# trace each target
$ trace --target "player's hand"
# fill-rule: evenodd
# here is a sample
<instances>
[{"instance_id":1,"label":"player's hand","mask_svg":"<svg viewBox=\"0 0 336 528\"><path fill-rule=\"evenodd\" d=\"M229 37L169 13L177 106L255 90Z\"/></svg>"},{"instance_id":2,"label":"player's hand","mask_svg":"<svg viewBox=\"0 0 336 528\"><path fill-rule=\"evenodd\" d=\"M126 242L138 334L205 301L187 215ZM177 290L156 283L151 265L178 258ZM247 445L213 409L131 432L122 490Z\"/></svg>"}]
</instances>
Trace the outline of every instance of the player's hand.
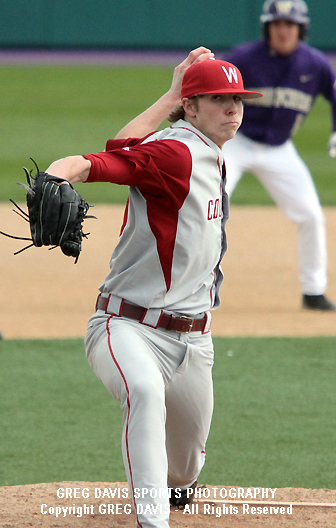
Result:
<instances>
[{"instance_id":1,"label":"player's hand","mask_svg":"<svg viewBox=\"0 0 336 528\"><path fill-rule=\"evenodd\" d=\"M334 132L330 137L328 145L329 151L329 155L334 158L336 157L336 132Z\"/></svg>"},{"instance_id":2,"label":"player's hand","mask_svg":"<svg viewBox=\"0 0 336 528\"><path fill-rule=\"evenodd\" d=\"M176 98L177 104L179 104L183 77L186 71L193 63L214 58L214 53L209 49L202 46L191 51L186 59L176 67L175 66L172 83L171 87L169 91L171 95L172 95Z\"/></svg>"},{"instance_id":3,"label":"player's hand","mask_svg":"<svg viewBox=\"0 0 336 528\"><path fill-rule=\"evenodd\" d=\"M182 81L185 71L195 62L209 59L215 56L208 48L200 47L189 53L188 57L174 69L173 79L170 89L150 107L135 118L119 131L115 138L119 139L123 138L136 137L141 138L157 129L160 125L176 107L181 106L181 95Z\"/></svg>"}]
</instances>

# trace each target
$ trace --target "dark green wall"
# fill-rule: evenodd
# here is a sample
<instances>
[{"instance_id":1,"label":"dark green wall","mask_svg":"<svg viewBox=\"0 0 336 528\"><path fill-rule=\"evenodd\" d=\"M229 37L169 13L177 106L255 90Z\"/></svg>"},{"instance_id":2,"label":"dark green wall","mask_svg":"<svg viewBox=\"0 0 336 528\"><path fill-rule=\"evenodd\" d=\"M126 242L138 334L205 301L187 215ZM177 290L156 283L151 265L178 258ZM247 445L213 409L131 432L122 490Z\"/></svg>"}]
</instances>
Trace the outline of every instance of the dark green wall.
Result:
<instances>
[{"instance_id":1,"label":"dark green wall","mask_svg":"<svg viewBox=\"0 0 336 528\"><path fill-rule=\"evenodd\" d=\"M259 37L260 33L259 18L263 4L263 0L143 0L139 1L101 0L0 0L0 47L76 47L95 48L99 47L112 48L172 48L177 49L192 48L202 44L217 49L227 48L237 43ZM311 18L310 44L325 50L336 50L336 0L307 0Z\"/></svg>"}]
</instances>

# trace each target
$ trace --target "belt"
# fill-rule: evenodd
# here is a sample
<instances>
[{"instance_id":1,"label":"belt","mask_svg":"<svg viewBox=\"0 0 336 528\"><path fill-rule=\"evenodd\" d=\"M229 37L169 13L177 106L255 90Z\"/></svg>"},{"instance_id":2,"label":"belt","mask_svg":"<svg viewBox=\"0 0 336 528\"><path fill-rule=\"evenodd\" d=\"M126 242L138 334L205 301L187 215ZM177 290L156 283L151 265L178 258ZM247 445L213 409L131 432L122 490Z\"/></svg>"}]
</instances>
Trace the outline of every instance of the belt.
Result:
<instances>
[{"instance_id":1,"label":"belt","mask_svg":"<svg viewBox=\"0 0 336 528\"><path fill-rule=\"evenodd\" d=\"M162 313L162 314L157 324L157 328L161 328L182 333L188 333L196 331L204 331L207 320L206 314L203 318L196 319L185 316L178 317L172 314ZM119 313L115 315L140 321L142 321L146 314L147 309L136 305L130 304L125 301L122 301ZM103 297L100 294L97 299L96 310L102 310L106 312L109 300L109 298Z\"/></svg>"}]
</instances>

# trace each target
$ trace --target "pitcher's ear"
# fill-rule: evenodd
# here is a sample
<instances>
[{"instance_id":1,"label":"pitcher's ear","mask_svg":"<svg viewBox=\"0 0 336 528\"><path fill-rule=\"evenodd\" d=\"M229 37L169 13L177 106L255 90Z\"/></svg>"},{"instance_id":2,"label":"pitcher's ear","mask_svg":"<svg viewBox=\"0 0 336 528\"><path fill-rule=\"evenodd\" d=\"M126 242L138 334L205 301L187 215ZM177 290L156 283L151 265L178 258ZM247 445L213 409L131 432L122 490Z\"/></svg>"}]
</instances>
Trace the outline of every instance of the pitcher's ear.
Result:
<instances>
[{"instance_id":1,"label":"pitcher's ear","mask_svg":"<svg viewBox=\"0 0 336 528\"><path fill-rule=\"evenodd\" d=\"M182 105L186 115L192 118L196 117L198 109L198 103L197 98L183 98L182 101Z\"/></svg>"}]
</instances>

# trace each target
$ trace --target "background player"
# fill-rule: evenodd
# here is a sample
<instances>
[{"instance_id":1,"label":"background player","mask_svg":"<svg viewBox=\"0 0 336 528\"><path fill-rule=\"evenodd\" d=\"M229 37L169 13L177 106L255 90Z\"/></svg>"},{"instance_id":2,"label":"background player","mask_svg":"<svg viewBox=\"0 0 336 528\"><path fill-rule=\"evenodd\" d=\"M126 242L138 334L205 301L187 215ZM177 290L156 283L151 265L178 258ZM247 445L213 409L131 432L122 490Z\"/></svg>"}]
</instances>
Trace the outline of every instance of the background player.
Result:
<instances>
[{"instance_id":1,"label":"background player","mask_svg":"<svg viewBox=\"0 0 336 528\"><path fill-rule=\"evenodd\" d=\"M324 296L327 284L327 266L325 220L311 175L298 154L290 138L295 133L310 110L317 95L321 94L332 104L333 130L329 145L330 156L336 156L336 86L335 75L323 54L305 43L309 22L307 7L303 0L267 0L264 5L261 20L265 40L242 44L227 53L225 59L237 65L242 73L246 87L264 93L264 98L246 101L243 122L239 132L234 139L223 147L227 173L226 191L230 197L244 171L253 172L279 207L289 219L297 224L299 259L299 277L302 294L302 307L309 309L334 311L336 307Z\"/></svg>"},{"instance_id":2,"label":"background player","mask_svg":"<svg viewBox=\"0 0 336 528\"><path fill-rule=\"evenodd\" d=\"M236 134L243 116L242 98L261 97L258 93L245 91L239 70L227 62L212 60L195 60L211 58L212 54L204 48L198 48L179 68L174 79L172 90L131 125L130 129L160 118L160 113L176 103L184 103L171 118L175 122L171 127L142 139L116 139L107 141L106 151L97 154L69 157L53 162L46 172L67 179L73 183L102 181L130 185L129 198L119 243L112 254L109 273L100 288L96 312L90 320L85 342L88 359L95 373L114 397L120 400L123 413L122 449L126 473L136 509L138 527L168 528L169 498L166 487L182 488L181 498L178 491L172 493L171 504L183 505L188 499L186 490L193 487L205 461L205 446L210 427L213 405L212 375L213 347L210 331L210 310L219 304L218 290L222 280L220 264L226 245L224 226L228 215L228 202L224 186L222 145ZM185 69L182 86L180 94L181 74Z\"/></svg>"}]
</instances>

